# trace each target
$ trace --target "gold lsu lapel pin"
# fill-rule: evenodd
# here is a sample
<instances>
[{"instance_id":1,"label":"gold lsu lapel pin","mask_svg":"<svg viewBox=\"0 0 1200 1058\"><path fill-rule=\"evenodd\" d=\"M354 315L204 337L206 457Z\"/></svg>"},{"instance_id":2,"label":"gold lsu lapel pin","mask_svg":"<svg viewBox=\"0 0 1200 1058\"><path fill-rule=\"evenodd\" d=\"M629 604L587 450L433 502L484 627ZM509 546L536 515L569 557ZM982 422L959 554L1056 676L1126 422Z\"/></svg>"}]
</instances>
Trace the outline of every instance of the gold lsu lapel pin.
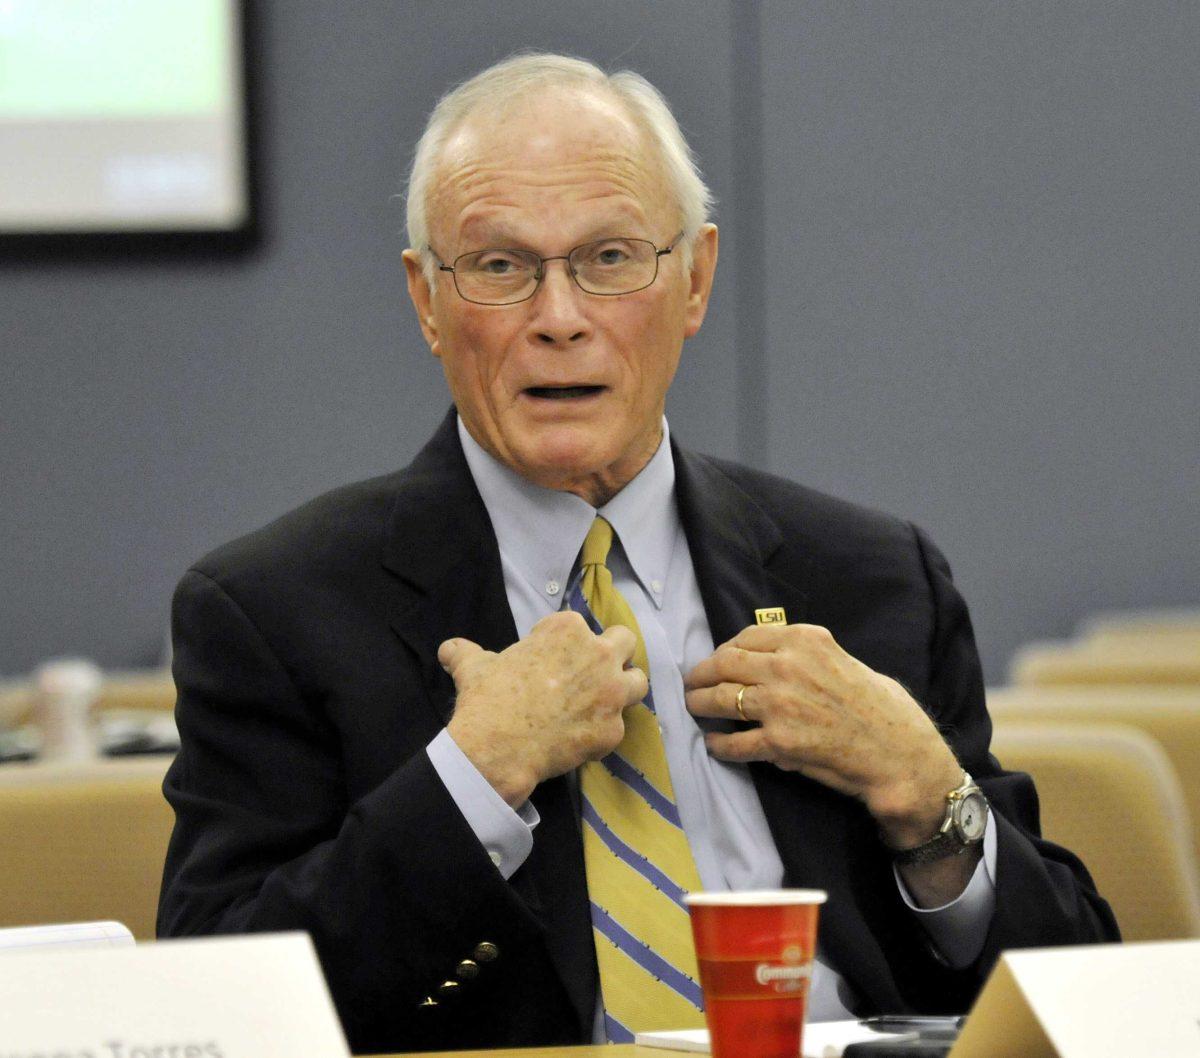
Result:
<instances>
[{"instance_id":1,"label":"gold lsu lapel pin","mask_svg":"<svg viewBox=\"0 0 1200 1058\"><path fill-rule=\"evenodd\" d=\"M756 625L786 624L787 622L785 611L782 607L770 607L768 608L760 608L755 610Z\"/></svg>"}]
</instances>

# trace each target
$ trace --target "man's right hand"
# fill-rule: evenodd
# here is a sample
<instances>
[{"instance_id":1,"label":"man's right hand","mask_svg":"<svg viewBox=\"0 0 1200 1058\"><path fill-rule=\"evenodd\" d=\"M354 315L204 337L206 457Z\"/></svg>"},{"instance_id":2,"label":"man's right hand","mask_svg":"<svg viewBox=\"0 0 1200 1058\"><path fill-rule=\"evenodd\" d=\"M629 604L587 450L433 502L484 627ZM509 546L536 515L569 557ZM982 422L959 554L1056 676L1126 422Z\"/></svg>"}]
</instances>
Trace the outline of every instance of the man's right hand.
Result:
<instances>
[{"instance_id":1,"label":"man's right hand","mask_svg":"<svg viewBox=\"0 0 1200 1058\"><path fill-rule=\"evenodd\" d=\"M526 636L497 655L466 639L449 639L439 646L438 660L455 681L458 702L447 728L453 740L507 803L514 808L526 801L538 783L571 770L587 760L599 759L616 747L624 735L623 709L645 698L649 685L645 674L636 667L627 667L637 642L631 630L615 625L596 636L579 614L565 610L541 619Z\"/></svg>"}]
</instances>

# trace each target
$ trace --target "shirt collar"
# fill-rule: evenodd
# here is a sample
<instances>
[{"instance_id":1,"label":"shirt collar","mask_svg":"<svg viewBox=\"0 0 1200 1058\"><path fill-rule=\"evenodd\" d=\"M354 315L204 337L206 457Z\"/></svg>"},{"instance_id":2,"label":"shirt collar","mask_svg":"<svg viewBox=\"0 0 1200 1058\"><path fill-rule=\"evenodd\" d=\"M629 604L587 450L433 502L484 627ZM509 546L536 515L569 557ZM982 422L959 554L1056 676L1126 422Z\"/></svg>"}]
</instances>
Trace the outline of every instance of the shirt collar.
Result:
<instances>
[{"instance_id":1,"label":"shirt collar","mask_svg":"<svg viewBox=\"0 0 1200 1058\"><path fill-rule=\"evenodd\" d=\"M534 484L491 456L473 439L459 416L456 422L466 461L489 515L502 554L539 594L562 598L582 544L597 512L612 524L635 576L657 607L661 608L679 523L673 499L675 474L666 419L660 446L642 471L599 511L572 493L550 490Z\"/></svg>"},{"instance_id":2,"label":"shirt collar","mask_svg":"<svg viewBox=\"0 0 1200 1058\"><path fill-rule=\"evenodd\" d=\"M658 449L642 471L599 511L612 525L622 545L633 572L657 607L662 609L670 564L680 525L674 499L675 474L667 421L663 418L663 438Z\"/></svg>"}]
</instances>

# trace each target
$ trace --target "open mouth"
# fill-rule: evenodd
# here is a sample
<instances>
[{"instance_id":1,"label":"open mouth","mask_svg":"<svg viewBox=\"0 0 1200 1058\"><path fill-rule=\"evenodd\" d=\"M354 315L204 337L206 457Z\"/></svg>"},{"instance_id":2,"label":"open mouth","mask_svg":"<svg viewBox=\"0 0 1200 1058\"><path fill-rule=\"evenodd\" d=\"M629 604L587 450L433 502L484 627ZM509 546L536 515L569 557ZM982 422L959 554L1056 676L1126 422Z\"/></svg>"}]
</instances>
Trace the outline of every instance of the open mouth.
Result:
<instances>
[{"instance_id":1,"label":"open mouth","mask_svg":"<svg viewBox=\"0 0 1200 1058\"><path fill-rule=\"evenodd\" d=\"M605 387L597 385L582 385L578 386L548 387L529 387L524 392L533 397L541 399L559 400L584 398L594 396L602 392Z\"/></svg>"}]
</instances>

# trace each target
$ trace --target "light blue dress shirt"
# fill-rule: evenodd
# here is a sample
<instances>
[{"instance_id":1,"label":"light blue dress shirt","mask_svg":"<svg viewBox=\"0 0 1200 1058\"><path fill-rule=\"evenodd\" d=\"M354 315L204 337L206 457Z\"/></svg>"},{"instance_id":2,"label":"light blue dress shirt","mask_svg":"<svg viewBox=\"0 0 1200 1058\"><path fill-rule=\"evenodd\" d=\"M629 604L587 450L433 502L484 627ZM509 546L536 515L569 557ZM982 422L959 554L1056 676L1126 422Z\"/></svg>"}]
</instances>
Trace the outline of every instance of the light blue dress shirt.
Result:
<instances>
[{"instance_id":1,"label":"light blue dress shirt","mask_svg":"<svg viewBox=\"0 0 1200 1058\"><path fill-rule=\"evenodd\" d=\"M524 637L541 618L563 609L582 543L598 512L612 524L616 537L608 562L616 586L634 611L646 644L656 707L681 820L705 890L773 889L781 887L784 871L747 767L715 760L705 749L702 726L685 709L683 676L715 649L674 496L674 468L665 419L662 442L645 469L599 511L574 494L540 488L492 458L474 441L459 418L458 430L468 465L488 511L499 545L506 592L519 637ZM510 878L531 851L538 813L529 802L514 812L467 759L445 729L426 748L432 764L502 875ZM899 891L945 960L952 966L967 966L980 952L994 908L995 833L989 818L982 859L965 891L954 901L937 909L917 909L897 872ZM812 1020L848 1019L853 998L841 976L818 955L808 1002Z\"/></svg>"}]
</instances>

